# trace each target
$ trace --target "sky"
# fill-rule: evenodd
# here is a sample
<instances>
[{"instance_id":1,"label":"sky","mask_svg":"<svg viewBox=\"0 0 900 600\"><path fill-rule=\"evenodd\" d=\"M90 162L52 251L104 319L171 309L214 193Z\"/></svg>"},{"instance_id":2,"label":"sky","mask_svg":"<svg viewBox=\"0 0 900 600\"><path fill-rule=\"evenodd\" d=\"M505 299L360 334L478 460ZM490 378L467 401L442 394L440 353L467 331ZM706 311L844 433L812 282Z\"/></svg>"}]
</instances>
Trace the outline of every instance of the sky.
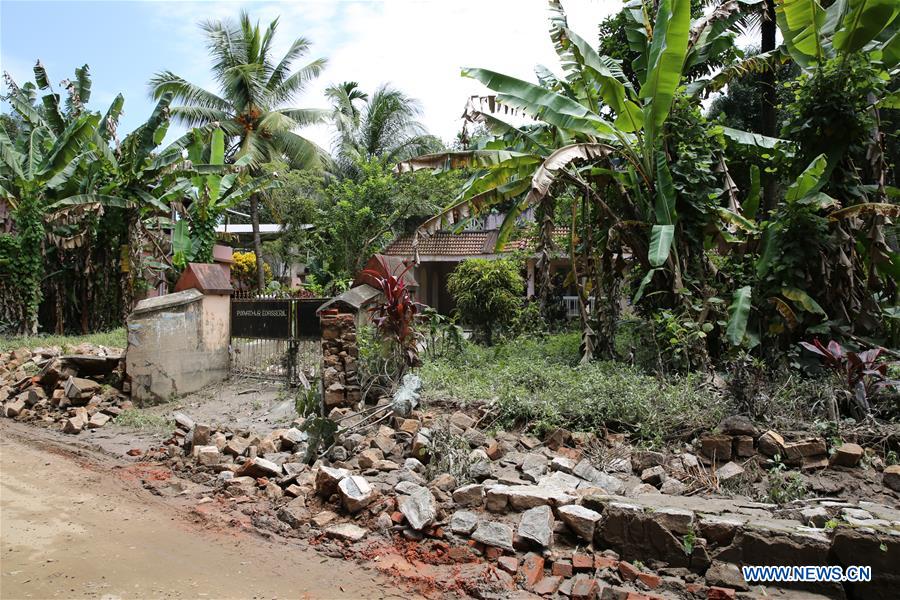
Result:
<instances>
[{"instance_id":1,"label":"sky","mask_svg":"<svg viewBox=\"0 0 900 600\"><path fill-rule=\"evenodd\" d=\"M388 82L422 103L422 121L430 132L451 143L462 126L460 118L468 96L488 91L479 82L459 76L461 67L484 67L534 82L533 67L539 63L561 72L549 35L546 0L303 0L283 2L265 0L185 2L177 1L82 1L0 0L0 67L20 84L33 79L32 66L40 58L54 85L73 76L75 68L89 63L93 82L90 108L104 112L119 91L125 96L125 113L120 123L120 133L131 131L149 116L154 103L149 97L147 81L157 71L169 70L207 89L215 90L200 22L211 19L236 18L243 8L264 24L280 16L275 48L279 57L296 37L306 37L312 44L306 59L328 58L327 69L292 105L307 108L327 108L323 89L334 82L357 81L366 92ZM598 22L621 9L621 0L563 0L571 27L586 39L595 40ZM315 126L298 132L324 147L331 148L331 132L327 126ZM173 128L168 137L173 140L178 132Z\"/></svg>"}]
</instances>

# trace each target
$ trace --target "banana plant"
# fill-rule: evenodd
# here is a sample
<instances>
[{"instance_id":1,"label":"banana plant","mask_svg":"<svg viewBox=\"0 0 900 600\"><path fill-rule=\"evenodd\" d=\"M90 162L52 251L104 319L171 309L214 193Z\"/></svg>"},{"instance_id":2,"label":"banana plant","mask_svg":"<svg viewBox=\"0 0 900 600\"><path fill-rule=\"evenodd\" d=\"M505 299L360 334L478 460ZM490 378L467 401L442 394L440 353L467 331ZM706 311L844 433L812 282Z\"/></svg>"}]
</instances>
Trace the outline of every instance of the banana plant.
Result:
<instances>
[{"instance_id":1,"label":"banana plant","mask_svg":"<svg viewBox=\"0 0 900 600\"><path fill-rule=\"evenodd\" d=\"M624 237L631 248L642 250L642 260L658 266L667 260L671 249L677 216L674 212L675 201L665 165L659 180L661 134L676 94L691 41L690 0L661 0L654 25L646 25L652 36L643 53L646 63L639 91L632 86L615 60L599 55L593 47L569 27L560 2L551 0L550 34L566 75L559 79L543 66L538 69L538 85L486 69L466 68L461 73L477 80L496 93L489 98L489 110L479 112L480 120L499 136L490 146L477 151L427 155L397 165L400 172L422 168L465 168L476 169L457 201L419 228L425 234L501 204L512 205L501 228L497 246L506 242L518 218L528 208L546 206L555 186L566 185L584 196L594 214L608 231L596 251L612 255ZM627 188L631 205L620 211L614 210L597 191L598 178ZM525 113L535 124L515 127L502 118L508 111ZM588 306L588 268L575 278L583 283L582 305ZM594 262L591 245L578 244L584 249L583 264ZM711 36L700 33L693 40L706 48ZM624 221L643 221L648 229L620 225ZM587 222L572 223L573 232ZM585 349L597 345L586 340Z\"/></svg>"},{"instance_id":2,"label":"banana plant","mask_svg":"<svg viewBox=\"0 0 900 600\"><path fill-rule=\"evenodd\" d=\"M88 149L91 136L99 121L99 116L92 114L85 114L76 118L55 136L53 129L41 127L33 129L17 148L4 131L0 130L0 194L12 209L12 215L17 225L17 233L0 235L3 239L3 252L9 260L0 262L0 271L12 281L18 281L17 292L11 298L3 298L3 304L19 306L22 333L37 333L37 314L42 296L41 283L44 274L43 245L46 235L44 217L47 206L59 190L65 187L80 165L93 159L93 153Z\"/></svg>"},{"instance_id":3,"label":"banana plant","mask_svg":"<svg viewBox=\"0 0 900 600\"><path fill-rule=\"evenodd\" d=\"M201 262L210 262L212 258L212 249L216 239L215 226L228 209L238 204L253 194L273 188L279 185L274 175L250 176L247 167L251 158L244 156L231 165L225 164L225 132L216 127L208 136L202 130L194 129L192 142L187 148L191 169L197 173L190 177L190 185L181 206L188 206L182 213L189 223L189 229L179 230L177 227L186 221L179 221L175 230L176 239L187 231L190 242L175 243L183 251L180 256L176 250L177 262L185 262L187 258Z\"/></svg>"},{"instance_id":4,"label":"banana plant","mask_svg":"<svg viewBox=\"0 0 900 600\"><path fill-rule=\"evenodd\" d=\"M900 15L900 5L894 0L837 0L826 9L816 0L776 0L776 20L783 37L785 46L792 59L804 69L811 70L821 66L826 60L838 56L845 57L857 52L864 52L873 58L883 60L886 67L891 68L897 65L897 51L900 46L898 15Z\"/></svg>"},{"instance_id":5,"label":"banana plant","mask_svg":"<svg viewBox=\"0 0 900 600\"><path fill-rule=\"evenodd\" d=\"M11 208L16 227L13 233L0 235L0 269L6 281L16 281L15 287L0 286L3 297L0 301L18 315L21 333L35 333L37 329L37 313L42 297L41 283L44 278L44 243L53 239L45 219L49 205L59 198L69 197L78 192L82 174L91 163L95 162L99 153L95 143L101 116L85 109L84 104L90 99L90 79L87 65L75 70L75 80L63 80L67 95L65 103L60 104L60 94L54 90L44 67L39 60L33 68L35 83L29 82L20 87L8 73L4 74L8 91L4 99L25 125L16 140L11 140L5 131L0 131L0 196ZM41 91L40 105L36 105Z\"/></svg>"}]
</instances>

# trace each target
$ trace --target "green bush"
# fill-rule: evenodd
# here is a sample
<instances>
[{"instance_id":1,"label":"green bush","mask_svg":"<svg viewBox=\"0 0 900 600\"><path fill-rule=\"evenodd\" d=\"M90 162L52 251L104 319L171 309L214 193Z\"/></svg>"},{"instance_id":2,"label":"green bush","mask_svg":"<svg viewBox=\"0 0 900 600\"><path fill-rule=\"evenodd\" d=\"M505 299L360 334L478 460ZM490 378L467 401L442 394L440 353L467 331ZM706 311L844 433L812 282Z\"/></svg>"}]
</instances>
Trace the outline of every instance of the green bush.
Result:
<instances>
[{"instance_id":1,"label":"green bush","mask_svg":"<svg viewBox=\"0 0 900 600\"><path fill-rule=\"evenodd\" d=\"M524 289L524 281L519 272L519 265L510 259L491 260L483 259L469 259L461 262L448 279L448 290L454 298L462 321L477 328L483 340L488 344L492 344L494 332L515 323L522 308Z\"/></svg>"},{"instance_id":2,"label":"green bush","mask_svg":"<svg viewBox=\"0 0 900 600\"><path fill-rule=\"evenodd\" d=\"M699 428L712 428L725 415L727 402L706 385L703 376L697 375L660 379L642 372L637 368L616 362L597 362L579 365L579 333L565 333L538 338L524 337L488 348L468 344L456 357L426 362L421 371L424 383L423 393L425 400L494 401L501 427L525 426L540 434L560 426L575 430L599 430L606 427L612 430L632 433L638 439L651 443L688 434Z\"/></svg>"}]
</instances>

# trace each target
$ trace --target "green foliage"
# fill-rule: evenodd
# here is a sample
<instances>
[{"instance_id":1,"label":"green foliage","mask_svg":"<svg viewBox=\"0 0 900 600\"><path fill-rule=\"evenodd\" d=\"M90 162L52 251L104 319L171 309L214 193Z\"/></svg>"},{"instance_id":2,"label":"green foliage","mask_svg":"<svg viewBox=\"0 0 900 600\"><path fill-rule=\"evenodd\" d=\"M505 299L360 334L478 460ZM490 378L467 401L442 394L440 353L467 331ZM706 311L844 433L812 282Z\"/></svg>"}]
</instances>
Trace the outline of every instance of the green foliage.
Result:
<instances>
[{"instance_id":1,"label":"green foliage","mask_svg":"<svg viewBox=\"0 0 900 600\"><path fill-rule=\"evenodd\" d=\"M335 146L336 162L336 175L354 178L360 175L359 166L376 158L392 163L425 153L441 150L442 145L438 139L427 133L425 128L417 119L421 113L420 103L387 84L380 85L371 96L359 89L357 82L346 82L326 88L326 93L332 105L332 119L337 131L337 138Z\"/></svg>"},{"instance_id":2,"label":"green foliage","mask_svg":"<svg viewBox=\"0 0 900 600\"><path fill-rule=\"evenodd\" d=\"M777 455L774 459L774 465L768 470L766 481L767 485L765 501L781 505L805 498L809 491L801 474L796 471L788 471Z\"/></svg>"},{"instance_id":3,"label":"green foliage","mask_svg":"<svg viewBox=\"0 0 900 600\"><path fill-rule=\"evenodd\" d=\"M454 195L461 181L457 174L435 176L428 173L413 173L395 177L391 171L391 163L383 159L373 158L356 164L356 176L330 179L314 172L287 170L282 177L279 164L269 165L266 169L279 173L280 187L267 193L271 212L276 221L286 225L288 233L279 244L278 251L284 256L306 255L310 257L309 268L315 277L315 283L324 292L335 293L363 267L370 256L380 251L398 235L404 233ZM307 231L306 225L314 226Z\"/></svg>"},{"instance_id":4,"label":"green foliage","mask_svg":"<svg viewBox=\"0 0 900 600\"><path fill-rule=\"evenodd\" d=\"M665 309L661 309L652 313L652 321L656 339L656 344L660 354L660 364L678 371L686 371L701 367L707 362L705 339L714 326L710 323L700 324L688 316Z\"/></svg>"},{"instance_id":5,"label":"green foliage","mask_svg":"<svg viewBox=\"0 0 900 600\"><path fill-rule=\"evenodd\" d=\"M808 165L814 157L824 154L828 159L827 193L849 202L865 200L867 196L858 167L867 164L866 153L870 145L875 116L870 109L873 97L880 97L886 90L880 67L861 54L848 59L836 58L826 61L815 71L803 73L788 85L793 94L792 101L785 106L786 122L781 135L797 142L801 149L792 162L792 173L797 173Z\"/></svg>"},{"instance_id":6,"label":"green foliage","mask_svg":"<svg viewBox=\"0 0 900 600\"><path fill-rule=\"evenodd\" d=\"M159 434L165 432L170 426L170 420L163 415L152 411L152 409L139 409L135 408L126 410L116 417L113 423L118 427L152 431Z\"/></svg>"},{"instance_id":7,"label":"green foliage","mask_svg":"<svg viewBox=\"0 0 900 600\"><path fill-rule=\"evenodd\" d=\"M419 370L424 382L423 399L435 401L450 399L466 402L494 402L499 412L501 426L508 428L523 424L540 434L562 426L572 430L599 430L607 426L610 430L634 433L637 439L657 442L675 437L697 428L714 426L725 413L725 407L716 393L706 387L701 376L690 375L662 380L621 363L600 361L581 365L578 333L565 333L539 338L525 337L487 347L468 344L459 355L427 362Z\"/></svg>"},{"instance_id":8,"label":"green foliage","mask_svg":"<svg viewBox=\"0 0 900 600\"><path fill-rule=\"evenodd\" d=\"M85 343L123 349L127 346L126 332L124 328L119 328L110 331L78 336L48 335L0 336L0 352L6 352L23 347L31 349L52 346L58 346L65 352L81 344Z\"/></svg>"},{"instance_id":9,"label":"green foliage","mask_svg":"<svg viewBox=\"0 0 900 600\"><path fill-rule=\"evenodd\" d=\"M506 326L512 324L521 308L524 291L524 281L520 273L520 265L508 259L468 259L461 262L448 278L448 290L455 300L462 322L476 327L489 345L492 341L494 333Z\"/></svg>"}]
</instances>

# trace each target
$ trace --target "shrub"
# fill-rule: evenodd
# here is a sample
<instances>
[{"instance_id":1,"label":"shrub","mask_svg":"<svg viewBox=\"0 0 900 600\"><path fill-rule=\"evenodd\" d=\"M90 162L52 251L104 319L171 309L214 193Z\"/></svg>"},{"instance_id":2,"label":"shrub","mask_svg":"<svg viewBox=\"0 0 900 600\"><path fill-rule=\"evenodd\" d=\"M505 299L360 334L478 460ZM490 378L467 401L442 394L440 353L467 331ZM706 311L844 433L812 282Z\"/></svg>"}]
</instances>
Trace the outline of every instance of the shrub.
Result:
<instances>
[{"instance_id":1,"label":"shrub","mask_svg":"<svg viewBox=\"0 0 900 600\"><path fill-rule=\"evenodd\" d=\"M484 259L469 259L460 263L448 279L448 290L455 299L459 313L463 322L477 328L483 340L490 345L493 341L493 336L497 329L508 326L514 322L521 310L524 291L524 280L520 274L518 265L509 259L490 260Z\"/></svg>"},{"instance_id":2,"label":"shrub","mask_svg":"<svg viewBox=\"0 0 900 600\"><path fill-rule=\"evenodd\" d=\"M237 251L233 253L233 262L231 270L232 281L238 285L234 286L241 289L255 289L257 282L257 274L256 255L253 251L243 252ZM272 271L270 266L265 262L263 266L265 280L267 284L272 281Z\"/></svg>"},{"instance_id":3,"label":"shrub","mask_svg":"<svg viewBox=\"0 0 900 600\"><path fill-rule=\"evenodd\" d=\"M380 301L368 309L372 317L372 321L379 336L386 345L387 351L394 356L399 367L395 379L399 382L406 367L418 366L420 362L418 348L420 336L415 327L420 304L414 301L405 283L404 276L413 267L412 263L392 273L387 262L381 256L380 260L380 269L367 269L363 271L381 292Z\"/></svg>"},{"instance_id":4,"label":"shrub","mask_svg":"<svg viewBox=\"0 0 900 600\"><path fill-rule=\"evenodd\" d=\"M426 400L488 401L493 403L502 427L522 425L540 434L561 426L575 430L600 430L604 428L631 433L637 438L652 443L688 434L699 428L712 428L726 413L726 402L705 384L703 376L691 375L661 380L643 373L637 368L614 362L597 362L580 365L579 333L566 333L546 336L540 339L524 337L488 348L467 344L458 356L425 362L420 373L424 380L423 395Z\"/></svg>"}]
</instances>

